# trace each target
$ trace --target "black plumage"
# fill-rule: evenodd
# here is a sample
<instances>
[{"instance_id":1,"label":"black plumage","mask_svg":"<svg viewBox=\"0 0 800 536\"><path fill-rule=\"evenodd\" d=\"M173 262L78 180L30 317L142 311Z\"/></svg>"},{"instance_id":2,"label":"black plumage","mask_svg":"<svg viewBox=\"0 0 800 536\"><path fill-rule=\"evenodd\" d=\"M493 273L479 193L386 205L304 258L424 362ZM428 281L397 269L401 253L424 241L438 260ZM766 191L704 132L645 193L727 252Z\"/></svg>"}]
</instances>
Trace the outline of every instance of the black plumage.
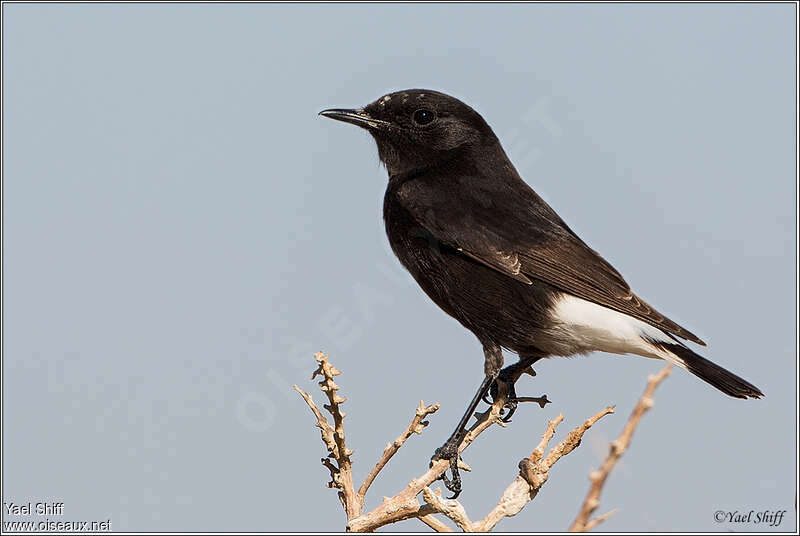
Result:
<instances>
[{"instance_id":1,"label":"black plumage","mask_svg":"<svg viewBox=\"0 0 800 536\"><path fill-rule=\"evenodd\" d=\"M360 126L371 132L390 177L384 200L384 218L388 239L395 254L430 298L477 337L485 349L485 378L456 431L436 455L451 458L454 482L445 482L457 494L460 489L454 462L466 422L498 377L502 380L502 347L518 354L525 366L543 357L572 355L596 350L643 355L672 361L729 395L741 398L764 396L758 388L696 354L677 339L706 344L695 335L664 316L633 293L619 272L587 245L566 224L520 177L491 128L477 112L457 99L436 91L415 89L391 93L358 110L330 109L320 114Z\"/></svg>"}]
</instances>

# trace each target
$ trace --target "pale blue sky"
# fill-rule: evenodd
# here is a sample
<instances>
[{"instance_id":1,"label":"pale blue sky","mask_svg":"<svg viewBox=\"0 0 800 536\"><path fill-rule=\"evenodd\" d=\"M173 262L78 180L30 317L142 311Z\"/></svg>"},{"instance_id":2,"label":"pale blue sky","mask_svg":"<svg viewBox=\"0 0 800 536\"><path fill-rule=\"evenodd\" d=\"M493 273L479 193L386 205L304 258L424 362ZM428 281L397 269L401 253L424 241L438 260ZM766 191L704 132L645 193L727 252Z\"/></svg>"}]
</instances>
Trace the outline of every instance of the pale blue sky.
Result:
<instances>
[{"instance_id":1,"label":"pale blue sky","mask_svg":"<svg viewBox=\"0 0 800 536\"><path fill-rule=\"evenodd\" d=\"M796 457L795 5L767 5L319 5L39 5L3 4L4 180L3 501L62 500L67 520L111 520L114 530L341 530L345 519L319 459L325 453L311 415L290 385L312 389L313 351L331 352L347 402L349 439L360 481L383 449L407 424L419 399L443 404L424 434L411 440L374 485L367 503L373 506L425 469L431 452L448 436L482 376L482 351L473 336L435 307L403 271L387 246L380 213L386 178L370 136L354 127L316 117L322 108L360 106L390 91L420 86L450 93L472 105L489 121L525 180L554 207L578 234L618 268L638 294L709 343L701 353L751 381L767 394L763 401L732 400L681 370L662 385L629 450L605 487L599 511L620 508L605 530L777 530L763 525L717 524L714 511L790 510L779 529L795 529ZM520 408L511 427L489 431L464 457L475 471L465 476L462 502L476 519L492 507L542 433L547 419L566 414L556 439L594 412L614 402L619 411L590 430L580 448L557 465L536 501L497 529L551 531L569 527L609 440L618 434L647 380L662 364L641 358L597 355L546 361L517 387L523 395L547 393L553 405ZM426 529L413 520L392 529Z\"/></svg>"}]
</instances>

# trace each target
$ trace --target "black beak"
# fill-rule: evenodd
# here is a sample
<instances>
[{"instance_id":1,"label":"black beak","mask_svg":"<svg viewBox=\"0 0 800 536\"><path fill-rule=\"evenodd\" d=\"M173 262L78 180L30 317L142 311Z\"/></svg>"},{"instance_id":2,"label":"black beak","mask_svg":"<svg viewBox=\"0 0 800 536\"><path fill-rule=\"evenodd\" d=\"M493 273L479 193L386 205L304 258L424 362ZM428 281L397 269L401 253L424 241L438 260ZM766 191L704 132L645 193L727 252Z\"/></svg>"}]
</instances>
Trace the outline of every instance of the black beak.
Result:
<instances>
[{"instance_id":1,"label":"black beak","mask_svg":"<svg viewBox=\"0 0 800 536\"><path fill-rule=\"evenodd\" d=\"M390 126L390 123L373 118L362 110L344 109L326 109L318 114L333 119L357 125L363 128L371 128L376 129Z\"/></svg>"}]
</instances>

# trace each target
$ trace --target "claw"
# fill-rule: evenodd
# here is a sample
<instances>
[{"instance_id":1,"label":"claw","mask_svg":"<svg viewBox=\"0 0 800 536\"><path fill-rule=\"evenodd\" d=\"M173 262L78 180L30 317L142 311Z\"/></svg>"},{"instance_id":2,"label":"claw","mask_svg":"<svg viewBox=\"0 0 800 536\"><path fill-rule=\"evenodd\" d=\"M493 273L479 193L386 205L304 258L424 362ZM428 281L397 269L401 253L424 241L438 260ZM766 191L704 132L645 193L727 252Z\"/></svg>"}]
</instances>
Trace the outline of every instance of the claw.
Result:
<instances>
[{"instance_id":1,"label":"claw","mask_svg":"<svg viewBox=\"0 0 800 536\"><path fill-rule=\"evenodd\" d=\"M496 400L500 388L498 384L500 382L507 384L507 402L499 412L503 416L501 420L505 423L511 422L511 418L520 402L537 402L542 409L550 402L545 394L540 397L516 397L515 384L516 379L523 374L527 374L531 376L536 376L534 369L529 365L520 370L520 363L502 369L498 378L492 385L489 393L492 399ZM484 401L489 402L484 396Z\"/></svg>"},{"instance_id":2,"label":"claw","mask_svg":"<svg viewBox=\"0 0 800 536\"><path fill-rule=\"evenodd\" d=\"M458 455L450 459L450 469L452 476L452 480L447 479L443 472L443 482L446 488L453 493L453 496L448 499L456 499L460 494L462 490L461 480L458 468Z\"/></svg>"},{"instance_id":3,"label":"claw","mask_svg":"<svg viewBox=\"0 0 800 536\"><path fill-rule=\"evenodd\" d=\"M453 479L448 478L446 471L441 474L439 478L443 483L446 489L454 494L454 495L448 499L454 499L458 497L462 490L461 479L458 468L458 456L449 459L450 464L449 469Z\"/></svg>"},{"instance_id":4,"label":"claw","mask_svg":"<svg viewBox=\"0 0 800 536\"><path fill-rule=\"evenodd\" d=\"M461 478L459 472L458 464L460 457L458 453L458 447L463 439L463 434L459 437L453 437L435 451L431 461L432 466L433 461L445 459L449 461L449 470L453 479L447 477L447 471L443 472L439 478L443 483L446 489L455 494L449 499L454 499L458 497L462 491Z\"/></svg>"},{"instance_id":5,"label":"claw","mask_svg":"<svg viewBox=\"0 0 800 536\"><path fill-rule=\"evenodd\" d=\"M511 399L506 403L505 407L508 408L508 414L504 416L501 420L505 423L511 422L511 418L515 412L517 408L518 404L517 403L517 399ZM501 409L501 415L503 412Z\"/></svg>"}]
</instances>

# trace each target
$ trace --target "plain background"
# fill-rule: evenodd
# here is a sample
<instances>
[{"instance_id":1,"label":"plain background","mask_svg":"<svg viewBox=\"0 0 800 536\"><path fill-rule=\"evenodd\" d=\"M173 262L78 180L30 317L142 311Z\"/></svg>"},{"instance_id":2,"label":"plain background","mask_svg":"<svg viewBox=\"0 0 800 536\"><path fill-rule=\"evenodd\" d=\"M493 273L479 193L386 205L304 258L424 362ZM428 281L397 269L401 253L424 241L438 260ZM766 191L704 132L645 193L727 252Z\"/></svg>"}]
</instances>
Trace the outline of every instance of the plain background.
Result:
<instances>
[{"instance_id":1,"label":"plain background","mask_svg":"<svg viewBox=\"0 0 800 536\"><path fill-rule=\"evenodd\" d=\"M482 352L475 338L428 300L394 259L386 242L380 213L386 178L368 133L315 115L323 108L360 106L393 90L422 87L449 92L475 107L490 122L521 174L581 236L619 269L638 294L710 343L704 354L759 386L768 395L761 401L732 400L679 369L659 389L628 451L606 485L598 513L620 508L603 530L794 530L796 522L796 341L795 5L3 5L4 134L3 502L64 501L65 514L52 520L112 520L113 530L343 530L345 520L319 460L325 453L311 414L291 387L295 382L322 400L311 375L314 351L325 349L339 369L358 482L408 422L419 399L443 404L424 434L412 438L371 489L370 507L425 470L429 456L450 432L482 377ZM609 403L618 409L589 432L578 450L558 463L537 499L498 530L558 531L568 528L588 487L588 479L661 361L597 354L543 362L517 389L554 400L545 410L523 406L507 429L491 429L464 457L475 471L466 475L462 500L473 518L485 515L517 472L517 461L535 447L548 419L566 415L555 439ZM714 522L715 511L788 510L781 527ZM390 530L428 529L413 520Z\"/></svg>"}]
</instances>

